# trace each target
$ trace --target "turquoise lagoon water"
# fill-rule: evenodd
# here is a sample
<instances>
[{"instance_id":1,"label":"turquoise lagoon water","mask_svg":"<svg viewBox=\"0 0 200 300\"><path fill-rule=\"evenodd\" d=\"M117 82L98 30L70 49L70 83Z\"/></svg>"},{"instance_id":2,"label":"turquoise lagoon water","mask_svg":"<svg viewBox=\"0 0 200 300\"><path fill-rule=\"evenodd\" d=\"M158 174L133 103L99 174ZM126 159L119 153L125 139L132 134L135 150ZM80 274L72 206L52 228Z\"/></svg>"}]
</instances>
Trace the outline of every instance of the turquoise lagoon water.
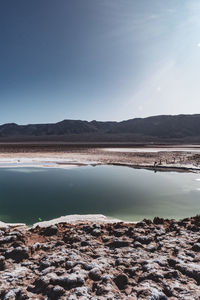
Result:
<instances>
[{"instance_id":1,"label":"turquoise lagoon water","mask_svg":"<svg viewBox=\"0 0 200 300\"><path fill-rule=\"evenodd\" d=\"M136 221L146 218L152 218L156 216L178 219L184 217L195 215L200 213L200 174L168 172L156 172L126 167L114 166L99 166L93 167L80 167L71 169L41 168L29 168L25 167L17 168L0 168L0 220L6 222L22 222L27 224L31 224L37 222L39 218L46 220L69 214L86 214L99 213L108 216L120 218L124 220Z\"/></svg>"}]
</instances>

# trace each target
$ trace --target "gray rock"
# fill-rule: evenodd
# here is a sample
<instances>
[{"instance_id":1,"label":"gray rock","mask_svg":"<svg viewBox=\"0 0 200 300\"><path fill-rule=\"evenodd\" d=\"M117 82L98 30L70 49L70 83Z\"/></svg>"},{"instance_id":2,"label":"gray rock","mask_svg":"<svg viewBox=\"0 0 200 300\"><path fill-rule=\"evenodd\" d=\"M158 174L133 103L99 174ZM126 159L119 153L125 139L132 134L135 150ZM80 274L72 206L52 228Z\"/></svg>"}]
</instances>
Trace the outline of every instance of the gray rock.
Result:
<instances>
[{"instance_id":1,"label":"gray rock","mask_svg":"<svg viewBox=\"0 0 200 300\"><path fill-rule=\"evenodd\" d=\"M97 229L93 229L91 233L92 235L97 237L101 235L101 230Z\"/></svg>"},{"instance_id":2,"label":"gray rock","mask_svg":"<svg viewBox=\"0 0 200 300\"><path fill-rule=\"evenodd\" d=\"M167 300L168 298L168 297L158 290L154 288L152 288L150 292L150 300Z\"/></svg>"},{"instance_id":3,"label":"gray rock","mask_svg":"<svg viewBox=\"0 0 200 300\"><path fill-rule=\"evenodd\" d=\"M7 250L5 254L6 259L7 258L10 258L17 262L19 262L23 260L23 259L27 259L29 257L28 248L26 247L18 247L16 248Z\"/></svg>"},{"instance_id":4,"label":"gray rock","mask_svg":"<svg viewBox=\"0 0 200 300\"><path fill-rule=\"evenodd\" d=\"M15 241L16 239L17 241L17 236L15 235L9 235L11 236L7 236L0 239L0 245L10 243Z\"/></svg>"},{"instance_id":5,"label":"gray rock","mask_svg":"<svg viewBox=\"0 0 200 300\"><path fill-rule=\"evenodd\" d=\"M0 271L4 270L5 268L5 257L1 255L0 258Z\"/></svg>"},{"instance_id":6,"label":"gray rock","mask_svg":"<svg viewBox=\"0 0 200 300\"><path fill-rule=\"evenodd\" d=\"M64 294L65 293L65 289L62 287L58 285L57 285L55 286L54 286L50 295L48 296L55 298L56 298Z\"/></svg>"},{"instance_id":7,"label":"gray rock","mask_svg":"<svg viewBox=\"0 0 200 300\"><path fill-rule=\"evenodd\" d=\"M40 249L41 245L39 242L34 243L31 247L31 251L33 252L36 251Z\"/></svg>"},{"instance_id":8,"label":"gray rock","mask_svg":"<svg viewBox=\"0 0 200 300\"><path fill-rule=\"evenodd\" d=\"M196 252L200 252L200 243L195 243L192 248L192 250Z\"/></svg>"},{"instance_id":9,"label":"gray rock","mask_svg":"<svg viewBox=\"0 0 200 300\"><path fill-rule=\"evenodd\" d=\"M86 287L79 287L74 289L74 293L79 297L88 297L89 299L88 288Z\"/></svg>"},{"instance_id":10,"label":"gray rock","mask_svg":"<svg viewBox=\"0 0 200 300\"><path fill-rule=\"evenodd\" d=\"M125 289L127 285L129 280L128 279L127 275L123 274L121 274L117 275L115 278L114 276L114 281L117 286L120 290L124 290Z\"/></svg>"},{"instance_id":11,"label":"gray rock","mask_svg":"<svg viewBox=\"0 0 200 300\"><path fill-rule=\"evenodd\" d=\"M153 237L147 236L137 236L135 239L136 242L140 242L139 243L148 245L150 242L151 244L152 238Z\"/></svg>"},{"instance_id":12,"label":"gray rock","mask_svg":"<svg viewBox=\"0 0 200 300\"><path fill-rule=\"evenodd\" d=\"M41 235L42 234L46 236L49 236L56 235L58 231L57 226L55 225L51 225L51 226L45 228L41 231Z\"/></svg>"},{"instance_id":13,"label":"gray rock","mask_svg":"<svg viewBox=\"0 0 200 300\"><path fill-rule=\"evenodd\" d=\"M52 283L54 285L59 285L65 288L70 289L76 287L82 286L84 284L84 280L83 276L82 276L75 274L68 274L58 277L58 276L55 278L51 278L50 283Z\"/></svg>"},{"instance_id":14,"label":"gray rock","mask_svg":"<svg viewBox=\"0 0 200 300\"><path fill-rule=\"evenodd\" d=\"M117 248L128 247L130 244L130 242L121 240L115 240L105 245L111 248Z\"/></svg>"},{"instance_id":15,"label":"gray rock","mask_svg":"<svg viewBox=\"0 0 200 300\"><path fill-rule=\"evenodd\" d=\"M99 268L92 268L94 269L90 270L89 275L90 279L95 280L93 281L97 281L101 280L102 274Z\"/></svg>"}]
</instances>

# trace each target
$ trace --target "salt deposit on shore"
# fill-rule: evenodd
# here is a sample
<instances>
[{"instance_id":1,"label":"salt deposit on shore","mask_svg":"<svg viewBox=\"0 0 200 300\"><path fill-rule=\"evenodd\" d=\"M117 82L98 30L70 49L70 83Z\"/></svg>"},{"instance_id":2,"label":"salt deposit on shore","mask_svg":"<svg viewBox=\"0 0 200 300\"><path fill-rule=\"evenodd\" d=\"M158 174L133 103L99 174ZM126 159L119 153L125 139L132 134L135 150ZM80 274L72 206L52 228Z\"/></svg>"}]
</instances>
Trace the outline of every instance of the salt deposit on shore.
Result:
<instances>
[{"instance_id":1,"label":"salt deposit on shore","mask_svg":"<svg viewBox=\"0 0 200 300\"><path fill-rule=\"evenodd\" d=\"M24 156L25 157L8 157L4 158L0 157L0 168L7 168L26 167L51 168L60 168L69 169L81 166L86 166L91 163L87 162L75 161L70 159L66 159L61 157L36 157L32 158ZM93 162L94 164L97 162Z\"/></svg>"},{"instance_id":2,"label":"salt deposit on shore","mask_svg":"<svg viewBox=\"0 0 200 300\"><path fill-rule=\"evenodd\" d=\"M4 153L0 153L0 168L32 167L55 168L71 168L90 165L94 166L104 164L117 165L152 169L161 170L190 171L200 171L200 155L195 149L194 152L191 148L185 148L178 152L178 148L173 147L171 148L166 148L162 147L162 152L158 151L158 147L154 148L140 148L142 149L134 148L116 148L115 151L106 151L111 148L103 149L75 149L64 152L26 152L20 153L16 152Z\"/></svg>"},{"instance_id":3,"label":"salt deposit on shore","mask_svg":"<svg viewBox=\"0 0 200 300\"><path fill-rule=\"evenodd\" d=\"M129 153L133 152L138 153L150 153L167 152L200 152L200 148L193 148L175 147L170 147L172 148L164 147L157 147L153 148L149 147L145 148L146 147L138 148L130 148L126 147L128 148L106 148L102 149L105 151L116 152L123 152Z\"/></svg>"}]
</instances>

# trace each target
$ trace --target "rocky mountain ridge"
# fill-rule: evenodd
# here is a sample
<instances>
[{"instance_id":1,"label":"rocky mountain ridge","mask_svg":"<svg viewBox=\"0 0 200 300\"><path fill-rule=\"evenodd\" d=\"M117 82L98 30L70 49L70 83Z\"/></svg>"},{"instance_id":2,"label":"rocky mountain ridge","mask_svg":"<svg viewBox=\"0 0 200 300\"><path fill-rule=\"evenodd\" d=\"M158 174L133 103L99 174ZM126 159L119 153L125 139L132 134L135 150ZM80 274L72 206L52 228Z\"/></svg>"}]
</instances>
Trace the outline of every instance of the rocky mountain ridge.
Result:
<instances>
[{"instance_id":1,"label":"rocky mountain ridge","mask_svg":"<svg viewBox=\"0 0 200 300\"><path fill-rule=\"evenodd\" d=\"M11 123L0 125L0 140L8 139L37 140L49 140L84 141L122 141L126 142L131 141L155 141L180 140L191 142L196 142L200 141L200 114L196 114L192 115L178 115L174 116L170 115L162 115L143 118L137 118L119 122L108 121L108 122L95 121L69 120L64 120L57 123L20 125L13 123Z\"/></svg>"}]
</instances>

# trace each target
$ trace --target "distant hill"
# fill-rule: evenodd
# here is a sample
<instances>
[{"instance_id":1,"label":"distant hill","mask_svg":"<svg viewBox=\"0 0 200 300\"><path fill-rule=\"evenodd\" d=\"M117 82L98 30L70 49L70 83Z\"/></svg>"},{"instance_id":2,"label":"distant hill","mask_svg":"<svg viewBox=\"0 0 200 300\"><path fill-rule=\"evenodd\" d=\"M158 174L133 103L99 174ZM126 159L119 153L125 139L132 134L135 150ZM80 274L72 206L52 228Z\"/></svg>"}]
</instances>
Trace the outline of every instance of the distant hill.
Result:
<instances>
[{"instance_id":1,"label":"distant hill","mask_svg":"<svg viewBox=\"0 0 200 300\"><path fill-rule=\"evenodd\" d=\"M119 122L110 122L90 121L92 122L77 120L64 120L57 123L20 125L13 123L5 124L0 126L0 141L13 141L18 140L29 141L59 141L89 141L100 142L105 141L142 142L149 141L168 142L172 141L189 142L193 142L197 143L200 142L200 114L196 114L194 115L178 115L174 116L170 115L162 115L143 118L137 118Z\"/></svg>"}]
</instances>

